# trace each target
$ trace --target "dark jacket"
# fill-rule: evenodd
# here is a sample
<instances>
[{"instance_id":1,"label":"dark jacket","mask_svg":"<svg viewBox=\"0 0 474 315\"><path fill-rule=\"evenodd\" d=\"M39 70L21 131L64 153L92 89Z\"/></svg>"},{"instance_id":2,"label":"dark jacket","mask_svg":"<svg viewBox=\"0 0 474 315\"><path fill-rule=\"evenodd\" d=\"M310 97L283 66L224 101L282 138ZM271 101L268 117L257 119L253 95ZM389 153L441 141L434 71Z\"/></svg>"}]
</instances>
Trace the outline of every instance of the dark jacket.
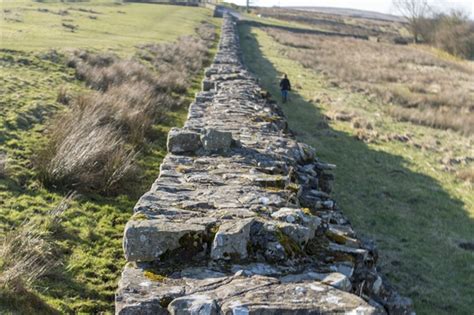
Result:
<instances>
[{"instance_id":1,"label":"dark jacket","mask_svg":"<svg viewBox=\"0 0 474 315\"><path fill-rule=\"evenodd\" d=\"M291 86L290 81L286 78L285 78L280 81L280 86L281 90L291 91Z\"/></svg>"}]
</instances>

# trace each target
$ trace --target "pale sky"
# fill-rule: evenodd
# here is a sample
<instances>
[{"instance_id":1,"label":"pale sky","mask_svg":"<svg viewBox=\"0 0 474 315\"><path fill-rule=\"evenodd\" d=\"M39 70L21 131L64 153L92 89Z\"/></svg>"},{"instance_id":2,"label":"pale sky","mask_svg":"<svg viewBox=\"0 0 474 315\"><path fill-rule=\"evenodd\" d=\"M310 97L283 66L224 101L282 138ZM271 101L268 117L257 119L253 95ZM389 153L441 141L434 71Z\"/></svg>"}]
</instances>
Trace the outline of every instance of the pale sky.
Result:
<instances>
[{"instance_id":1,"label":"pale sky","mask_svg":"<svg viewBox=\"0 0 474 315\"><path fill-rule=\"evenodd\" d=\"M315 6L332 7L351 8L395 14L396 13L391 0L312 0L251 0L254 5L261 6L271 6L275 5L284 6ZM441 10L448 8L456 8L461 9L466 12L472 17L474 17L474 0L431 0L430 3ZM227 0L225 1L245 6L246 0Z\"/></svg>"}]
</instances>

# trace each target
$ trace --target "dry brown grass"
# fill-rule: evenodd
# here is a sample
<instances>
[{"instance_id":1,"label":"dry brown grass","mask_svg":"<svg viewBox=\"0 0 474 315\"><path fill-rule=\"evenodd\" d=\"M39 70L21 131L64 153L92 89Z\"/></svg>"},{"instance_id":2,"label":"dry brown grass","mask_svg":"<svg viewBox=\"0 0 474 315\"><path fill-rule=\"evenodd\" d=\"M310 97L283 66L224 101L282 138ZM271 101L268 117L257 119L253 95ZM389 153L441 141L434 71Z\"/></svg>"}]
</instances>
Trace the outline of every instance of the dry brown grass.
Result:
<instances>
[{"instance_id":1,"label":"dry brown grass","mask_svg":"<svg viewBox=\"0 0 474 315\"><path fill-rule=\"evenodd\" d=\"M131 191L141 177L141 173L135 162L138 152L144 148L150 134L153 124L165 120L169 111L175 109L183 103L184 94L190 86L195 75L209 58L209 41L215 38L210 34L214 29L203 23L198 30L199 36L182 37L176 43L147 45L140 48L139 53L133 59L123 60L112 54L96 54L77 50L68 61L68 65L76 69L77 78L86 82L88 86L96 91L68 98L68 91L60 90L57 99L70 105L69 109L56 117L49 129L49 141L38 153L35 163L43 183L49 186L106 194L114 194Z\"/></svg>"},{"instance_id":2,"label":"dry brown grass","mask_svg":"<svg viewBox=\"0 0 474 315\"><path fill-rule=\"evenodd\" d=\"M374 93L386 103L391 103L397 106L390 107L389 112L397 118L437 128L457 130L465 134L474 134L474 89L473 83L474 70L466 64L458 62L443 60L427 52L419 50L413 47L366 41L349 38L343 38L303 34L296 34L267 27L266 31L276 40L290 48L285 53L291 58L299 61L305 66L322 72L337 80L344 85L358 91L364 91L368 93ZM300 48L303 44L309 48ZM289 47L298 47L298 49L293 49Z\"/></svg>"},{"instance_id":3,"label":"dry brown grass","mask_svg":"<svg viewBox=\"0 0 474 315\"><path fill-rule=\"evenodd\" d=\"M401 22L396 22L372 19L360 17L353 17L312 11L296 10L276 8L262 8L257 8L255 12L265 17L269 17L281 20L306 24L321 30L330 32L377 38L379 40L392 42L401 37L400 31L405 28Z\"/></svg>"},{"instance_id":4,"label":"dry brown grass","mask_svg":"<svg viewBox=\"0 0 474 315\"><path fill-rule=\"evenodd\" d=\"M474 167L473 166L466 168L462 169L457 172L457 177L463 181L464 181L471 184L471 185L474 184Z\"/></svg>"},{"instance_id":5,"label":"dry brown grass","mask_svg":"<svg viewBox=\"0 0 474 315\"><path fill-rule=\"evenodd\" d=\"M108 194L117 191L121 191L121 179L136 180L137 170L134 166L133 161L135 154L134 150L128 148L119 131L110 123L106 122L111 119L107 114L114 114L109 112L112 108L99 108L100 103L92 103L93 105L82 108L77 104L69 111L59 116L53 125L48 144L38 155L37 165L41 178L44 183L52 186L73 188L82 191L93 191Z\"/></svg>"},{"instance_id":6,"label":"dry brown grass","mask_svg":"<svg viewBox=\"0 0 474 315\"><path fill-rule=\"evenodd\" d=\"M24 289L30 287L42 276L51 270L57 263L54 252L54 247L49 235L50 226L57 225L61 218L62 213L67 209L75 195L71 194L63 199L58 206L51 210L43 219L38 221L28 220L24 221L21 225L6 233L0 240L0 288L12 292L23 292Z\"/></svg>"}]
</instances>

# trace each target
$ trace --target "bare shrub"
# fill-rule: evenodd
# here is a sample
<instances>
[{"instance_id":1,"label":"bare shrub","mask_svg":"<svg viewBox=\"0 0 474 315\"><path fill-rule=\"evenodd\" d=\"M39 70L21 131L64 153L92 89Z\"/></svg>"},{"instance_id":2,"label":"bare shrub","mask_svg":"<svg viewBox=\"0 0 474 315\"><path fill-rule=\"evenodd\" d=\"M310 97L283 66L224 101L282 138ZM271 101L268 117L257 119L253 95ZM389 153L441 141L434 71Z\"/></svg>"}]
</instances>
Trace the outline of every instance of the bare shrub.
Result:
<instances>
[{"instance_id":1,"label":"bare shrub","mask_svg":"<svg viewBox=\"0 0 474 315\"><path fill-rule=\"evenodd\" d=\"M409 28L413 36L415 42L419 42L424 29L424 22L428 17L430 13L431 9L428 0L393 0L393 4L394 4L398 11L408 22Z\"/></svg>"},{"instance_id":2,"label":"bare shrub","mask_svg":"<svg viewBox=\"0 0 474 315\"><path fill-rule=\"evenodd\" d=\"M438 58L432 54L415 48L384 43L377 43L349 38L342 38L305 34L297 34L287 31L269 28L265 29L275 40L289 47L285 53L290 58L297 60L304 66L320 71L337 80L345 86L375 93L386 103L393 103L399 107L390 108L390 113L397 118L437 128L457 130L465 134L473 134L474 91L472 84L473 69L463 63L448 61ZM311 48L306 49L300 48L294 50L290 47L300 47L302 44Z\"/></svg>"},{"instance_id":3,"label":"bare shrub","mask_svg":"<svg viewBox=\"0 0 474 315\"><path fill-rule=\"evenodd\" d=\"M11 292L22 292L25 287L31 287L35 282L39 278L51 270L57 263L54 253L54 247L53 243L49 237L49 226L53 226L59 224L62 214L68 207L75 195L71 194L65 198L45 216L40 220L26 220L19 226L5 234L0 240L0 287Z\"/></svg>"},{"instance_id":4,"label":"bare shrub","mask_svg":"<svg viewBox=\"0 0 474 315\"><path fill-rule=\"evenodd\" d=\"M468 59L474 59L474 22L469 20L470 17L461 12L453 11L449 14L440 14L434 19L435 23L434 32L432 43L439 48L444 50L456 56Z\"/></svg>"}]
</instances>

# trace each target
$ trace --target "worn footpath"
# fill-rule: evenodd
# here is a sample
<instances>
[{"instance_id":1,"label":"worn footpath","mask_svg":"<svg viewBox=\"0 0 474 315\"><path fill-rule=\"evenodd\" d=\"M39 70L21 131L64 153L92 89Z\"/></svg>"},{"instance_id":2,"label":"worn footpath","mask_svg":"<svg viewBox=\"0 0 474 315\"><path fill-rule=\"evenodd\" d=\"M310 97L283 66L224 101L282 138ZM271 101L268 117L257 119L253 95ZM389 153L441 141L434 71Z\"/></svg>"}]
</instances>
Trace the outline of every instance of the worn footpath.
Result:
<instances>
[{"instance_id":1,"label":"worn footpath","mask_svg":"<svg viewBox=\"0 0 474 315\"><path fill-rule=\"evenodd\" d=\"M116 314L309 314L339 313L360 314L412 314L411 300L400 296L376 270L377 250L372 242L360 240L330 195L333 165L320 162L316 157L314 149L295 140L278 105L266 98L258 83L241 62L238 36L233 18L227 15L224 19L220 48L211 67L207 69L202 92L198 93L189 110L189 116L184 128L171 130L168 139L168 154L161 167L159 177L148 192L138 202L124 232L124 250L127 261L116 296Z\"/></svg>"}]
</instances>

